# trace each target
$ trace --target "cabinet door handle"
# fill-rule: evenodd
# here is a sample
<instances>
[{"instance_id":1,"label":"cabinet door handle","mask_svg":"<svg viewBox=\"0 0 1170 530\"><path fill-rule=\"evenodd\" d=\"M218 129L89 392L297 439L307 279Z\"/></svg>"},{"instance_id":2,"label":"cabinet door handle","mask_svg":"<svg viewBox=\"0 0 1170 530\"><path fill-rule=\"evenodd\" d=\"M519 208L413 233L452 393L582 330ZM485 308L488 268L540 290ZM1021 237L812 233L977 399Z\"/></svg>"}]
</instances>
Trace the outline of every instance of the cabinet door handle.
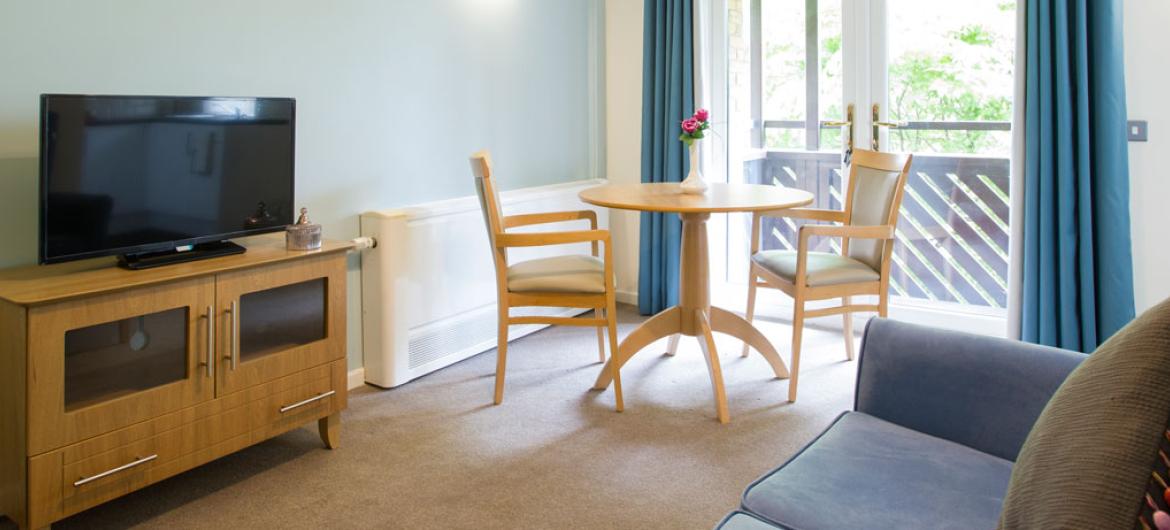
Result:
<instances>
[{"instance_id":1,"label":"cabinet door handle","mask_svg":"<svg viewBox=\"0 0 1170 530\"><path fill-rule=\"evenodd\" d=\"M334 395L336 393L333 389L311 398L289 405L280 407L279 412L283 414L294 409L316 402Z\"/></svg>"},{"instance_id":2,"label":"cabinet door handle","mask_svg":"<svg viewBox=\"0 0 1170 530\"><path fill-rule=\"evenodd\" d=\"M210 378L213 377L213 369L215 345L215 340L214 329L215 325L214 318L214 306L208 305L206 309L206 313L200 317L206 319L207 331L206 338L207 342L206 347L206 362L200 364L205 364L206 372L206 376Z\"/></svg>"},{"instance_id":3,"label":"cabinet door handle","mask_svg":"<svg viewBox=\"0 0 1170 530\"><path fill-rule=\"evenodd\" d=\"M83 485L109 476L138 466L154 460L158 458L157 453L144 458L138 458L132 462L97 474L89 477L83 477L73 483L73 487L79 487Z\"/></svg>"},{"instance_id":4,"label":"cabinet door handle","mask_svg":"<svg viewBox=\"0 0 1170 530\"><path fill-rule=\"evenodd\" d=\"M233 372L237 368L239 355L239 319L237 301L233 300L226 312L228 316L229 333L228 337L229 341L229 352L224 358L230 361L230 367Z\"/></svg>"}]
</instances>

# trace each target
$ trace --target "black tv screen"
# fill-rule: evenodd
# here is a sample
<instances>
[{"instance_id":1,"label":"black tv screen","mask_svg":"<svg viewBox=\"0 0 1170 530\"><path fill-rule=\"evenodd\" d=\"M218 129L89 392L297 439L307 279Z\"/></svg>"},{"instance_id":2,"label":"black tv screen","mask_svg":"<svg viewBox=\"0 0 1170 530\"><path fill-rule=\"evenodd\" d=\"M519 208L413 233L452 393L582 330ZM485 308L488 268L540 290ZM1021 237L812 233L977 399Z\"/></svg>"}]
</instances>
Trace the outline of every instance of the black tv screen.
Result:
<instances>
[{"instance_id":1,"label":"black tv screen","mask_svg":"<svg viewBox=\"0 0 1170 530\"><path fill-rule=\"evenodd\" d=\"M293 221L295 100L284 98L43 95L41 99L40 218L40 262L49 263L116 254L134 254L172 250L195 244L279 230Z\"/></svg>"}]
</instances>

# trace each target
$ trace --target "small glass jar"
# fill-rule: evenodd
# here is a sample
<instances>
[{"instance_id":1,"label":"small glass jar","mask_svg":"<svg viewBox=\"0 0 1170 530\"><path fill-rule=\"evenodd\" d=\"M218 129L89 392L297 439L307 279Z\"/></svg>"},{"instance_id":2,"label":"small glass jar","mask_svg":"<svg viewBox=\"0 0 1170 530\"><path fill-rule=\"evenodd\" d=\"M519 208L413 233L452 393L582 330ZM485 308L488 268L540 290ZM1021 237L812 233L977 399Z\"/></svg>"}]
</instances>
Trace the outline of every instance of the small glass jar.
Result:
<instances>
[{"instance_id":1,"label":"small glass jar","mask_svg":"<svg viewBox=\"0 0 1170 530\"><path fill-rule=\"evenodd\" d=\"M310 223L307 214L307 208L300 209L300 215L296 223L286 227L286 248L289 250L315 250L321 248L321 225Z\"/></svg>"}]
</instances>

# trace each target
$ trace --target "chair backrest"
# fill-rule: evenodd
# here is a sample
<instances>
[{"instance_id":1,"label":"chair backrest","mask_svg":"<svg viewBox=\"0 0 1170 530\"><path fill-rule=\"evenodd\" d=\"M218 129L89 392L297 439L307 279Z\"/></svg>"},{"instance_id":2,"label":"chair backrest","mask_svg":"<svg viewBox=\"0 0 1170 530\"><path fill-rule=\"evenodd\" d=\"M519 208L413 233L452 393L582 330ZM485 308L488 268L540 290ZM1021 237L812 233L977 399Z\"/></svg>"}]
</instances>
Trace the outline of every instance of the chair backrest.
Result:
<instances>
[{"instance_id":1,"label":"chair backrest","mask_svg":"<svg viewBox=\"0 0 1170 530\"><path fill-rule=\"evenodd\" d=\"M885 153L855 149L853 153L845 205L846 224L856 226L887 225L896 226L905 185L912 158L909 154ZM876 271L881 271L884 259L892 250L893 240L858 239L845 241L842 251L844 255L858 260L868 265Z\"/></svg>"},{"instance_id":2,"label":"chair backrest","mask_svg":"<svg viewBox=\"0 0 1170 530\"><path fill-rule=\"evenodd\" d=\"M492 165L490 153L486 150L481 150L470 156L470 163L483 216L497 271L506 270L506 250L496 247L496 236L503 233L503 218L499 195L492 177Z\"/></svg>"}]
</instances>

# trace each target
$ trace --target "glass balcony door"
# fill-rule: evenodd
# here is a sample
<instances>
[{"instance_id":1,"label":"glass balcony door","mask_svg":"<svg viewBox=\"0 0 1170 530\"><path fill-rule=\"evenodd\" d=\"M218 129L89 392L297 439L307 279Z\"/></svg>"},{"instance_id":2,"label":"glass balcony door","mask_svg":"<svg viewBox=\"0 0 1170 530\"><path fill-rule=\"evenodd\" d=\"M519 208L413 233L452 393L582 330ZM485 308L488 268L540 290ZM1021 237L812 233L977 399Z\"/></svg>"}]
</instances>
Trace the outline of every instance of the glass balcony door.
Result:
<instances>
[{"instance_id":1,"label":"glass balcony door","mask_svg":"<svg viewBox=\"0 0 1170 530\"><path fill-rule=\"evenodd\" d=\"M959 313L983 318L978 331L1000 332L1006 299L1009 202L1008 189L1015 44L1016 2L1007 0L977 0L959 3L924 0L727 0L728 96L732 127L729 132L729 180L800 188L815 193L817 208L841 209L851 147L913 153L915 157L900 217L891 280L892 314L899 318L940 323L921 315ZM746 290L750 216L732 216L723 239L727 244L726 291ZM762 249L794 250L801 221L779 218L764 221ZM839 252L839 240L821 239L813 250Z\"/></svg>"},{"instance_id":2,"label":"glass balcony door","mask_svg":"<svg viewBox=\"0 0 1170 530\"><path fill-rule=\"evenodd\" d=\"M874 64L884 70L884 79L878 79L873 95L871 134L880 150L915 153L898 227L891 292L905 300L936 302L992 314L1002 313L1006 306L1009 238L1009 171L1012 140L1011 125L1014 85L1016 1L982 0L955 3L926 0L884 0L875 14L875 34L885 39L884 54L876 54Z\"/></svg>"}]
</instances>

